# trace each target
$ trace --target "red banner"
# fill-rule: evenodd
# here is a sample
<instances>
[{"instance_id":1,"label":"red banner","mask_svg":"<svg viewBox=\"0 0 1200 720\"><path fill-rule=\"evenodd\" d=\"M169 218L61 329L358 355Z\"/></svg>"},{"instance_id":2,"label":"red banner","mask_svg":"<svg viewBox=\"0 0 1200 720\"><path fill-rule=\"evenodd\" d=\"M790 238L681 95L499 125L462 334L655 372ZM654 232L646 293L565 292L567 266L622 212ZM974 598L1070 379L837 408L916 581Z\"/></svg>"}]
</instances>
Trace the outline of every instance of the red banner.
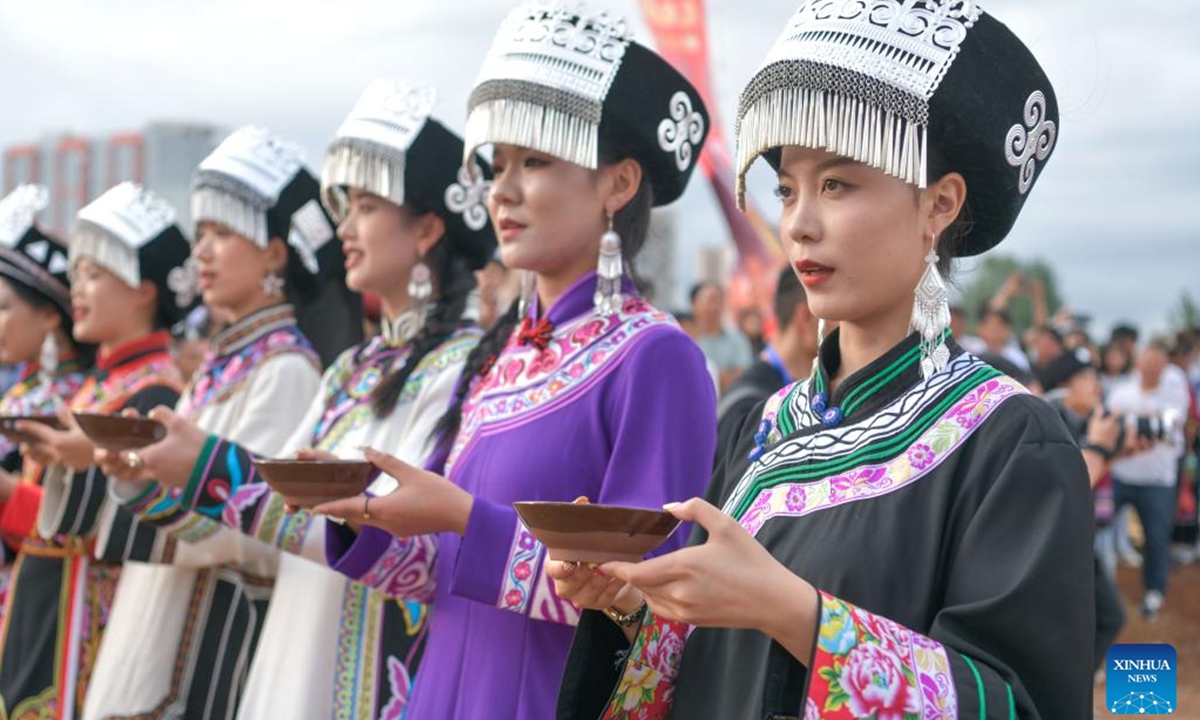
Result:
<instances>
[{"instance_id":1,"label":"red banner","mask_svg":"<svg viewBox=\"0 0 1200 720\"><path fill-rule=\"evenodd\" d=\"M727 301L731 307L741 309L756 307L767 319L768 328L774 325L770 317L778 272L785 262L771 226L748 200L745 214L737 210L733 192L734 172L731 153L719 121L719 110L712 90L704 0L639 0L643 15L655 39L660 53L693 83L709 111L711 126L699 164L712 187L738 252L739 266L728 287Z\"/></svg>"}]
</instances>

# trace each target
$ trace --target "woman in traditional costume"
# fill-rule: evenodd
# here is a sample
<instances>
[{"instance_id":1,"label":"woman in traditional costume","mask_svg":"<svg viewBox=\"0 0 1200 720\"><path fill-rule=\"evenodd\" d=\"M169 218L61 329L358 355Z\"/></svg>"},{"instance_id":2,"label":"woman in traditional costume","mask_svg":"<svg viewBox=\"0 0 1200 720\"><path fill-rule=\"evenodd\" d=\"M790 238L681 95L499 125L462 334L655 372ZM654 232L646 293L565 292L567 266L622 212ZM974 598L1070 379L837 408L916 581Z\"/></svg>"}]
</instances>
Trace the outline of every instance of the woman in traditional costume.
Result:
<instances>
[{"instance_id":1,"label":"woman in traditional costume","mask_svg":"<svg viewBox=\"0 0 1200 720\"><path fill-rule=\"evenodd\" d=\"M53 416L82 384L88 355L78 351L71 333L72 326L67 251L60 242L39 230L35 218L48 204L48 191L38 185L20 185L0 202L0 364L21 366L19 380L0 399L0 417ZM41 498L40 479L42 468L32 461L26 463L15 440L0 437L0 539L3 543L3 566L0 570L0 618L15 556L24 540L31 536Z\"/></svg>"},{"instance_id":2,"label":"woman in traditional costume","mask_svg":"<svg viewBox=\"0 0 1200 720\"><path fill-rule=\"evenodd\" d=\"M428 642L407 720L550 717L578 611L554 595L543 569L545 550L519 521L510 503L517 500L572 500L584 494L594 502L650 507L701 492L711 466L716 427L694 428L684 418L715 418L715 398L701 352L669 315L654 309L638 293L627 270L646 240L651 208L679 198L699 156L708 120L696 89L655 53L630 40L622 20L606 14L579 15L572 8L543 4L523 4L502 24L469 102L467 150L492 143L495 176L488 200L504 264L534 280L473 352L458 386L456 405L442 426L449 463L423 471L377 453L368 456L400 483L386 498L349 498L317 511L372 525L357 534L340 525L327 531L328 560L339 570L392 596L434 598Z\"/></svg>"},{"instance_id":3,"label":"woman in traditional costume","mask_svg":"<svg viewBox=\"0 0 1200 720\"><path fill-rule=\"evenodd\" d=\"M432 88L393 81L376 81L363 95L329 147L322 175L322 198L338 223L349 289L376 294L382 301L383 333L347 351L328 369L306 413L297 413L292 434L277 455L361 459L363 446L385 447L415 465L431 461L434 429L451 402L462 366L481 335L471 317L474 274L494 253L495 241L482 200L487 184L483 159L474 158L480 169L473 178L462 171L463 141L430 115L436 94ZM427 633L427 609L418 597L401 603L333 571L325 563L326 523L305 510L289 515L281 497L260 481L252 464L252 448L201 430L172 413L161 413L170 433L160 446L142 451L156 489L132 506L145 519L181 527L204 520L225 525L282 551L273 594L238 713L242 720L286 718L397 718L402 716ZM383 476L371 486L371 493L388 493L396 483Z\"/></svg>"},{"instance_id":4,"label":"woman in traditional costume","mask_svg":"<svg viewBox=\"0 0 1200 720\"><path fill-rule=\"evenodd\" d=\"M638 564L604 564L600 573L625 583L615 602L627 612L649 605L637 630L623 631L598 612L586 612L579 626L559 703L559 718L1090 718L1093 626L1090 492L1081 454L1052 408L1009 378L965 352L948 336L949 310L941 277L950 258L980 254L1005 238L1055 146L1059 117L1053 89L1031 53L1004 25L971 2L804 2L744 92L738 112L739 175L763 154L778 174L782 245L804 284L813 314L841 326L823 342L813 374L775 394L722 453L714 481L724 512L696 498L671 510L702 527L692 547ZM603 606L588 575L556 564L559 593L589 607Z\"/></svg>"},{"instance_id":5,"label":"woman in traditional costume","mask_svg":"<svg viewBox=\"0 0 1200 720\"><path fill-rule=\"evenodd\" d=\"M173 555L176 544L108 500L109 479L94 462L94 447L67 412L59 414L68 426L62 431L26 421L20 427L38 438L27 450L28 457L46 466L35 536L23 544L10 591L9 609L0 638L0 702L4 716L74 718L81 710L123 561L160 561ZM69 256L74 339L99 346L96 367L69 402L71 412L117 414L129 408L142 413L161 405L174 406L182 383L169 355L170 338L166 329L183 317L195 301L183 267L191 249L175 223L175 211L161 198L133 183L121 183L80 210L70 233Z\"/></svg>"},{"instance_id":6,"label":"woman in traditional costume","mask_svg":"<svg viewBox=\"0 0 1200 720\"><path fill-rule=\"evenodd\" d=\"M193 178L191 215L196 227L190 269L206 304L230 324L212 340L209 353L181 396L174 411L207 432L222 434L258 454L272 455L280 451L317 391L322 370L316 353L297 321L288 293L302 300L319 291L323 275L342 262L331 222L320 208L318 182L304 169L299 149L259 127L244 127L231 134L201 163ZM265 615L278 560L276 550L223 526L172 517L170 503L161 510L147 506L143 517L168 525L179 542L169 564L127 563L123 571L85 706L84 718L160 718L223 719L233 717ZM130 507L142 508L157 489L149 481L136 479L143 464L141 455L132 451L100 453L106 471L116 480L112 492Z\"/></svg>"}]
</instances>

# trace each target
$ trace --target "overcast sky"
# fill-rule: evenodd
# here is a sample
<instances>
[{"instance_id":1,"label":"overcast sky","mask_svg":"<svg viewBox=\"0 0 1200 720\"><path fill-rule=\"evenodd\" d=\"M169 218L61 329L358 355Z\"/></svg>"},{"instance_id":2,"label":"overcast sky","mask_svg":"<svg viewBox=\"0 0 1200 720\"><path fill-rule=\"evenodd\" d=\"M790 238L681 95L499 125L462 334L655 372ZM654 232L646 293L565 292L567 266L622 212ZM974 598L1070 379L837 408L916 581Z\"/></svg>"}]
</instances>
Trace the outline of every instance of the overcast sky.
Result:
<instances>
[{"instance_id":1,"label":"overcast sky","mask_svg":"<svg viewBox=\"0 0 1200 720\"><path fill-rule=\"evenodd\" d=\"M437 85L441 93L437 115L461 130L466 97L494 30L514 0L360 0L348 4L307 0L212 0L202 3L161 0L12 2L0 1L1 147L62 130L97 135L138 128L155 119L210 121L228 126L259 123L304 146L314 167L331 135L367 83L375 77L407 77ZM1200 4L1192 0L1161 0L1132 5L1104 0L996 0L983 5L1029 44L1055 85L1061 112L1058 147L1014 230L999 251L1044 258L1055 266L1069 304L1095 315L1101 332L1115 319L1128 318L1159 327L1185 287L1200 299L1200 59ZM798 3L794 0L708 0L710 47L720 114L729 134L736 97ZM688 249L726 241L708 185L695 181L675 212ZM602 5L627 15L644 43L651 41L632 0L610 0ZM774 216L767 173L757 170L751 189L770 218Z\"/></svg>"}]
</instances>

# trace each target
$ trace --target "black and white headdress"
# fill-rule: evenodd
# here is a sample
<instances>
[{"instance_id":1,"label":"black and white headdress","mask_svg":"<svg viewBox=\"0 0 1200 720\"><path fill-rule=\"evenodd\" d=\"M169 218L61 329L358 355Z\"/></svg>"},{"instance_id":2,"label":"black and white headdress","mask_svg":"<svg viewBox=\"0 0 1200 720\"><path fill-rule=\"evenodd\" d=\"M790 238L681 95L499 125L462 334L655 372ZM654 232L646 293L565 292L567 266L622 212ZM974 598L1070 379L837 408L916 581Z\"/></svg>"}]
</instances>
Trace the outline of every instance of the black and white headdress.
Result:
<instances>
[{"instance_id":1,"label":"black and white headdress","mask_svg":"<svg viewBox=\"0 0 1200 720\"><path fill-rule=\"evenodd\" d=\"M115 275L130 287L138 287L144 279L158 286L158 306L161 319L168 327L186 315L197 299L194 280L187 268L190 251L189 243L176 224L176 213L169 203L154 193L134 183L124 182L112 188L80 210L70 233L69 263L72 267L85 256Z\"/></svg>"},{"instance_id":2,"label":"black and white headdress","mask_svg":"<svg viewBox=\"0 0 1200 720\"><path fill-rule=\"evenodd\" d=\"M446 224L448 237L458 253L469 259L474 268L484 266L497 246L485 203L491 173L488 164L476 154L471 159L472 173L463 167L464 147L462 139L431 116L437 95L435 88L391 80L376 80L366 90L338 131L327 152L321 178L322 198L334 219L344 218L347 189L354 188L374 194L400 205L409 203L439 215Z\"/></svg>"},{"instance_id":3,"label":"black and white headdress","mask_svg":"<svg viewBox=\"0 0 1200 720\"><path fill-rule=\"evenodd\" d=\"M465 138L468 154L487 143L506 143L536 150L590 169L598 168L601 138L642 162L653 188L656 206L672 202L681 195L697 161L711 122L697 90L659 55L632 40L623 18L605 12L588 13L565 3L529 2L518 7L502 22L469 99Z\"/></svg>"},{"instance_id":4,"label":"black and white headdress","mask_svg":"<svg viewBox=\"0 0 1200 720\"><path fill-rule=\"evenodd\" d=\"M43 186L25 184L18 186L0 202L0 275L18 283L50 300L66 314L70 314L70 295L67 273L69 266L66 248L57 240L41 232L36 223L37 215L48 206L48 192Z\"/></svg>"},{"instance_id":5,"label":"black and white headdress","mask_svg":"<svg viewBox=\"0 0 1200 720\"><path fill-rule=\"evenodd\" d=\"M974 222L956 254L978 255L1006 237L1055 144L1059 119L1053 87L1031 53L1011 31L970 0L809 0L801 5L742 94L737 117L738 202L744 204L744 175L755 159L764 154L776 164L778 147L793 145L822 149L863 162L919 187L947 172L960 172L968 183L968 207Z\"/></svg>"},{"instance_id":6,"label":"black and white headdress","mask_svg":"<svg viewBox=\"0 0 1200 720\"><path fill-rule=\"evenodd\" d=\"M271 237L283 239L290 248L288 278L297 289L307 292L317 289L323 276L339 272L342 261L340 244L334 241L334 226L321 204L318 182L304 166L303 155L297 146L277 138L261 127L247 126L234 131L202 162L193 176L191 195L191 215L194 223L213 222L226 226L265 249Z\"/></svg>"}]
</instances>

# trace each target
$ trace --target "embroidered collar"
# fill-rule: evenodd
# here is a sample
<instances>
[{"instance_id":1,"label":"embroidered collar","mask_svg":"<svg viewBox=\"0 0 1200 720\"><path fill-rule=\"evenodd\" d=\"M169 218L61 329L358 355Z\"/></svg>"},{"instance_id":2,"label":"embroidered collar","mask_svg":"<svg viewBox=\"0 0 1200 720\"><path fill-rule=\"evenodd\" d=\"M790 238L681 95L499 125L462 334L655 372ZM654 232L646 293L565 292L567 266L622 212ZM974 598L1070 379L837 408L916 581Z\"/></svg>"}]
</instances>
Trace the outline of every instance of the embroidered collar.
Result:
<instances>
[{"instance_id":1,"label":"embroidered collar","mask_svg":"<svg viewBox=\"0 0 1200 720\"><path fill-rule=\"evenodd\" d=\"M840 331L836 329L821 346L811 383L810 407L825 427L836 427L846 419L869 415L898 397L921 380L919 336L914 332L883 355L843 380L831 395L828 390L831 378L840 367L841 360L839 343ZM962 351L947 333L946 340L952 357L957 357Z\"/></svg>"},{"instance_id":2,"label":"embroidered collar","mask_svg":"<svg viewBox=\"0 0 1200 720\"><path fill-rule=\"evenodd\" d=\"M592 270L582 276L569 286L565 292L552 304L543 317L555 327L560 327L574 319L595 311L594 297L598 280L596 271ZM535 327L543 318L540 301L531 304L526 317ZM628 277L622 277L622 294L626 296L637 295L636 287Z\"/></svg>"},{"instance_id":3,"label":"embroidered collar","mask_svg":"<svg viewBox=\"0 0 1200 720\"><path fill-rule=\"evenodd\" d=\"M165 331L159 331L119 347L107 353L101 353L96 362L96 368L103 373L111 372L119 368L156 355L168 352L170 347L170 334Z\"/></svg>"},{"instance_id":4,"label":"embroidered collar","mask_svg":"<svg viewBox=\"0 0 1200 720\"><path fill-rule=\"evenodd\" d=\"M381 317L381 334L385 344L390 347L396 348L408 344L418 333L422 325L419 321L419 315L416 310L410 308L391 320L385 317ZM434 307L431 303L425 313L427 321L432 312Z\"/></svg>"},{"instance_id":5,"label":"embroidered collar","mask_svg":"<svg viewBox=\"0 0 1200 720\"><path fill-rule=\"evenodd\" d=\"M217 357L235 354L260 338L276 330L296 325L295 311L291 304L281 304L259 310L238 321L216 335L212 341L212 354Z\"/></svg>"}]
</instances>

